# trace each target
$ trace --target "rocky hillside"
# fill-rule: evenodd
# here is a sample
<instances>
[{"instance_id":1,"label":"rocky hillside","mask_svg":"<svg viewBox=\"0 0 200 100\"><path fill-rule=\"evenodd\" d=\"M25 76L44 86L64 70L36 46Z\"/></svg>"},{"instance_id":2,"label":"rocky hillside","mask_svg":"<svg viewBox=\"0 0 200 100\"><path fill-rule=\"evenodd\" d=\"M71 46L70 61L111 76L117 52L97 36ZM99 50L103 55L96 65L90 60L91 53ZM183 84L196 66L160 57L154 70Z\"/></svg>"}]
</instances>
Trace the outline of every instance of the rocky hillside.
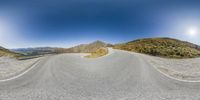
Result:
<instances>
[{"instance_id":1,"label":"rocky hillside","mask_svg":"<svg viewBox=\"0 0 200 100\"><path fill-rule=\"evenodd\" d=\"M118 44L114 46L115 49L119 49L136 52L143 53L155 56L158 56L172 58L188 58L199 57L200 55L200 46L188 42L175 39L169 38L148 38L144 39L140 39L132 41L122 44Z\"/></svg>"},{"instance_id":2,"label":"rocky hillside","mask_svg":"<svg viewBox=\"0 0 200 100\"><path fill-rule=\"evenodd\" d=\"M2 56L15 57L20 56L20 54L13 52L0 46L0 58Z\"/></svg>"},{"instance_id":3,"label":"rocky hillside","mask_svg":"<svg viewBox=\"0 0 200 100\"><path fill-rule=\"evenodd\" d=\"M87 44L83 44L69 48L65 49L57 49L57 52L61 52L62 54L62 52L69 53L89 53L94 52L98 49L102 47L113 46L110 44L108 44L101 41L97 41Z\"/></svg>"}]
</instances>

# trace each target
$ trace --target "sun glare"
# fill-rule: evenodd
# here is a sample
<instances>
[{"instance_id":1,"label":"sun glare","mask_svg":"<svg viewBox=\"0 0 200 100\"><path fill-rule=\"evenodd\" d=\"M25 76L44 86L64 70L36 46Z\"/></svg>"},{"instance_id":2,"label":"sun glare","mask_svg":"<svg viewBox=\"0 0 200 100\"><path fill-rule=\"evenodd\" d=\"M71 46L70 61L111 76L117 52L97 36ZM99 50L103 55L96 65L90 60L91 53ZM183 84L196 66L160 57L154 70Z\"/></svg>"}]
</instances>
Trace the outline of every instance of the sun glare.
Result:
<instances>
[{"instance_id":1,"label":"sun glare","mask_svg":"<svg viewBox=\"0 0 200 100\"><path fill-rule=\"evenodd\" d=\"M192 27L188 29L187 34L191 36L196 36L197 34L197 28L193 27Z\"/></svg>"}]
</instances>

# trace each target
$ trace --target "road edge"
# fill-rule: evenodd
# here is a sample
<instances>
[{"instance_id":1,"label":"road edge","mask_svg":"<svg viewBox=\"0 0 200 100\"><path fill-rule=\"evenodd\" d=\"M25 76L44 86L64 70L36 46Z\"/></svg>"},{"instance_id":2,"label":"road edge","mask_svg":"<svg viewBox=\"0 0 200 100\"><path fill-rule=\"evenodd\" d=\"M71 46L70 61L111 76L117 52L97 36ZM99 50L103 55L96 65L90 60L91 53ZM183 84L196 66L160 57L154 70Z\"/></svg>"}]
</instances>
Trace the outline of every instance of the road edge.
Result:
<instances>
[{"instance_id":1,"label":"road edge","mask_svg":"<svg viewBox=\"0 0 200 100\"><path fill-rule=\"evenodd\" d=\"M143 60L151 66L154 68L152 69L154 69L160 73L161 74L170 79L174 79L173 80L187 83L200 83L200 80L196 81L184 80L173 77L163 72L158 69L153 65L147 61L146 62L142 56L141 56ZM140 54L142 53L131 52L131 51L119 50L122 51L126 52L132 55L134 55L134 53L139 54ZM118 50L120 49L116 49L114 50ZM143 55L144 54L142 54L142 55Z\"/></svg>"},{"instance_id":2,"label":"road edge","mask_svg":"<svg viewBox=\"0 0 200 100\"><path fill-rule=\"evenodd\" d=\"M5 82L16 79L24 75L33 69L41 60L42 59L38 59L38 60L34 62L34 63L29 66L31 67L29 67L23 71L22 71L15 75L9 78L1 79L0 82Z\"/></svg>"}]
</instances>

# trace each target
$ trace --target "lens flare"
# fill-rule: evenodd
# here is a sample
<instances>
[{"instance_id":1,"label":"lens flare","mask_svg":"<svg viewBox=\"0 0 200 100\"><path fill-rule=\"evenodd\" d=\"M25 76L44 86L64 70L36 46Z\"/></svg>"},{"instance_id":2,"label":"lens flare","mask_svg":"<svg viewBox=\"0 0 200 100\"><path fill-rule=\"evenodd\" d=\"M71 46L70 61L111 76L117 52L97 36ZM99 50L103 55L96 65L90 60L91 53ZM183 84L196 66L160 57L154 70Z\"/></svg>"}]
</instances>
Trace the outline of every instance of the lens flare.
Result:
<instances>
[{"instance_id":1,"label":"lens flare","mask_svg":"<svg viewBox=\"0 0 200 100\"><path fill-rule=\"evenodd\" d=\"M192 27L188 29L187 34L191 36L196 36L197 34L197 28L193 27Z\"/></svg>"}]
</instances>

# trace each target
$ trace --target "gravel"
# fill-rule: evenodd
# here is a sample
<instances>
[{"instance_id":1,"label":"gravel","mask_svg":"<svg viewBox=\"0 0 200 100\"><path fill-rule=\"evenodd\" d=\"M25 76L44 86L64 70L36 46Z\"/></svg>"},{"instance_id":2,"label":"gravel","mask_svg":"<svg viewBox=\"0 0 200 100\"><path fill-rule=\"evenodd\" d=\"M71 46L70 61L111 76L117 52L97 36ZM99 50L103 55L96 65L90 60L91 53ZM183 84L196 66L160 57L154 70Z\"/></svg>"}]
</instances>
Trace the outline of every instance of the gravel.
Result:
<instances>
[{"instance_id":1,"label":"gravel","mask_svg":"<svg viewBox=\"0 0 200 100\"><path fill-rule=\"evenodd\" d=\"M17 60L14 58L4 57L0 57L0 80L9 78L17 75L21 73L32 66L35 62L39 60L39 58L32 59L26 60Z\"/></svg>"},{"instance_id":2,"label":"gravel","mask_svg":"<svg viewBox=\"0 0 200 100\"><path fill-rule=\"evenodd\" d=\"M172 77L175 78L182 80L191 81L199 81L200 79L200 58L181 59L173 59L157 57L145 55L142 55L144 58L145 59L156 68L167 75Z\"/></svg>"}]
</instances>

